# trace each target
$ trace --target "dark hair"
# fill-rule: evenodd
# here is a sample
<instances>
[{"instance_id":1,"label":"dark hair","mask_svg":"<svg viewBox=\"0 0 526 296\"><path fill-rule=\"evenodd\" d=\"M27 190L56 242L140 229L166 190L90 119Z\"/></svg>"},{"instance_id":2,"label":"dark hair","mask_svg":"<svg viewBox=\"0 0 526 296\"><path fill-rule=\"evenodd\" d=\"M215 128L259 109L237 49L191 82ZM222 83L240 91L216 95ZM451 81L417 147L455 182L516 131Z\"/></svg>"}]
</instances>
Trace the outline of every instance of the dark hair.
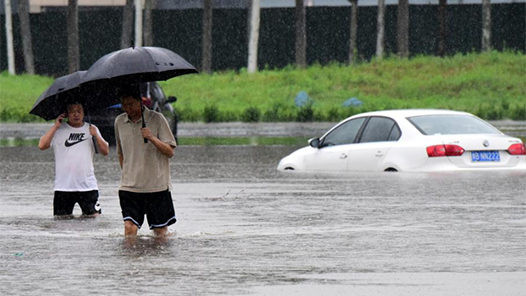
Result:
<instances>
[{"instance_id":1,"label":"dark hair","mask_svg":"<svg viewBox=\"0 0 526 296\"><path fill-rule=\"evenodd\" d=\"M120 99L122 99L126 97L131 97L137 100L140 100L142 96L140 90L139 85L135 84L131 84L133 85L128 85L120 89L119 94Z\"/></svg>"},{"instance_id":2,"label":"dark hair","mask_svg":"<svg viewBox=\"0 0 526 296\"><path fill-rule=\"evenodd\" d=\"M86 111L84 106L83 103L76 101L70 101L72 102L68 102L65 107L65 113L67 113L70 106L73 105L81 105L83 111L85 114L85 110Z\"/></svg>"}]
</instances>

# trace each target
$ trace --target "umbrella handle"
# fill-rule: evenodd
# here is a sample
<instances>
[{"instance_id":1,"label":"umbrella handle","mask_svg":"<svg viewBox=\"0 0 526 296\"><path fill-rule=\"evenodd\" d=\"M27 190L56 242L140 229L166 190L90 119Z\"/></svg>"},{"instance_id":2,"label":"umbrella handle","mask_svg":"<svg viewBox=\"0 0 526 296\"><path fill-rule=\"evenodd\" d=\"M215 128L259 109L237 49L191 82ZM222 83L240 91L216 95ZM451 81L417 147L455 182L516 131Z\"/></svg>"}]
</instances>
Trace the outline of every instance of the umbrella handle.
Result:
<instances>
[{"instance_id":1,"label":"umbrella handle","mask_svg":"<svg viewBox=\"0 0 526 296\"><path fill-rule=\"evenodd\" d=\"M143 105L142 100L142 96L140 99L141 110L142 124L142 128L145 128L146 126L144 118ZM148 139L144 138L144 143L146 144L148 143Z\"/></svg>"},{"instance_id":2,"label":"umbrella handle","mask_svg":"<svg viewBox=\"0 0 526 296\"><path fill-rule=\"evenodd\" d=\"M144 139L144 143L147 144L148 143L148 139L146 138L142 138ZM146 126L144 122L144 118L143 121L142 127L145 128Z\"/></svg>"},{"instance_id":3,"label":"umbrella handle","mask_svg":"<svg viewBox=\"0 0 526 296\"><path fill-rule=\"evenodd\" d=\"M93 146L94 144L94 150L97 155L99 153L98 148L95 137L92 136Z\"/></svg>"},{"instance_id":4,"label":"umbrella handle","mask_svg":"<svg viewBox=\"0 0 526 296\"><path fill-rule=\"evenodd\" d=\"M93 135L92 138L92 139L95 153L98 154L99 154L98 148L97 144L96 139ZM91 128L91 121L89 116L88 114L88 119L89 125Z\"/></svg>"}]
</instances>

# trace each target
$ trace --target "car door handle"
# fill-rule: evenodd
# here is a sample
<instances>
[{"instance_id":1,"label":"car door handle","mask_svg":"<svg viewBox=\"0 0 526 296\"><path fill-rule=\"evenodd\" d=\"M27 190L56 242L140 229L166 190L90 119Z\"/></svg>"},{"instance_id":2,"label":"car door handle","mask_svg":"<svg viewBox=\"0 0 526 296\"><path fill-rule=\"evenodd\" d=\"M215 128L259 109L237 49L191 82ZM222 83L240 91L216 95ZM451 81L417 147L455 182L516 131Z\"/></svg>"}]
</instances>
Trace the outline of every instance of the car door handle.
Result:
<instances>
[{"instance_id":1,"label":"car door handle","mask_svg":"<svg viewBox=\"0 0 526 296\"><path fill-rule=\"evenodd\" d=\"M340 156L340 159L346 159L347 157L348 156L344 153L343 152Z\"/></svg>"},{"instance_id":2,"label":"car door handle","mask_svg":"<svg viewBox=\"0 0 526 296\"><path fill-rule=\"evenodd\" d=\"M384 155L382 151L377 151L375 155L377 157L382 157Z\"/></svg>"}]
</instances>

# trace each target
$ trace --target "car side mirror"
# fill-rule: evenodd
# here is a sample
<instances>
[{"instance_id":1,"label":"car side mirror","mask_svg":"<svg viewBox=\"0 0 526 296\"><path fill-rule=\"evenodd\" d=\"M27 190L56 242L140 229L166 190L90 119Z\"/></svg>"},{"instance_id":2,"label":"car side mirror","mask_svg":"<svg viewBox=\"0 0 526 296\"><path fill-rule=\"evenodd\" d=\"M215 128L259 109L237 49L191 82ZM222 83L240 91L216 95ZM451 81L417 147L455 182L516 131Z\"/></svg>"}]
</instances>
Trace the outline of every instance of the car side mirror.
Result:
<instances>
[{"instance_id":1,"label":"car side mirror","mask_svg":"<svg viewBox=\"0 0 526 296\"><path fill-rule=\"evenodd\" d=\"M321 143L319 138L313 138L308 141L309 145L314 148L319 148L320 144Z\"/></svg>"},{"instance_id":2,"label":"car side mirror","mask_svg":"<svg viewBox=\"0 0 526 296\"><path fill-rule=\"evenodd\" d=\"M170 96L167 98L167 102L169 103L173 103L177 101L177 98L174 96Z\"/></svg>"}]
</instances>

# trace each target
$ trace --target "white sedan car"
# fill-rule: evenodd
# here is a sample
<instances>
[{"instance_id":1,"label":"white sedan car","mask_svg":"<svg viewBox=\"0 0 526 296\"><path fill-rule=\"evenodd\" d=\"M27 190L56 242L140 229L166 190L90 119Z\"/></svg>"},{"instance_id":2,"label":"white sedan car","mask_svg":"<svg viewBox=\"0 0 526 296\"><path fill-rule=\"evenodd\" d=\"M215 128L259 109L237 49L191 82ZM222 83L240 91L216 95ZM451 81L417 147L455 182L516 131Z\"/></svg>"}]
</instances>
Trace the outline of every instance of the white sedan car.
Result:
<instances>
[{"instance_id":1,"label":"white sedan car","mask_svg":"<svg viewBox=\"0 0 526 296\"><path fill-rule=\"evenodd\" d=\"M347 118L332 128L322 137L309 140L309 146L298 150L283 158L278 165L278 170L339 171L452 171L497 169L526 170L526 157L525 146L520 139L508 136L481 119L469 113L445 110L395 110L364 113Z\"/></svg>"}]
</instances>

